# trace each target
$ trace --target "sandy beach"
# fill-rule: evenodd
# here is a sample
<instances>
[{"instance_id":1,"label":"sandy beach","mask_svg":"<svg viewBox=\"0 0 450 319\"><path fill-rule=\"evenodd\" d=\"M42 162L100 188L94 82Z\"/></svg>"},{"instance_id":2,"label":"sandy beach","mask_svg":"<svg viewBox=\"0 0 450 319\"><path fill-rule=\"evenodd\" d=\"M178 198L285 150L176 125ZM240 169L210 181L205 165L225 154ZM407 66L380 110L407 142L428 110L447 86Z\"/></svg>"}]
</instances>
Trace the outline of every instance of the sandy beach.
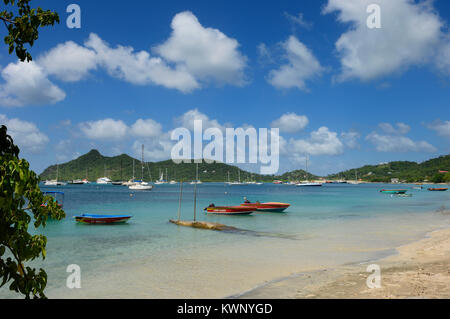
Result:
<instances>
[{"instance_id":1,"label":"sandy beach","mask_svg":"<svg viewBox=\"0 0 450 319\"><path fill-rule=\"evenodd\" d=\"M367 299L442 298L450 298L450 229L445 229L432 232L424 239L396 248L397 254L375 261L353 265L347 265L334 269L323 269L315 272L299 274L288 278L278 280L244 294L241 298L336 298ZM365 281L372 274L366 271L369 264L376 264L380 266L381 274L381 287L369 289Z\"/></svg>"}]
</instances>

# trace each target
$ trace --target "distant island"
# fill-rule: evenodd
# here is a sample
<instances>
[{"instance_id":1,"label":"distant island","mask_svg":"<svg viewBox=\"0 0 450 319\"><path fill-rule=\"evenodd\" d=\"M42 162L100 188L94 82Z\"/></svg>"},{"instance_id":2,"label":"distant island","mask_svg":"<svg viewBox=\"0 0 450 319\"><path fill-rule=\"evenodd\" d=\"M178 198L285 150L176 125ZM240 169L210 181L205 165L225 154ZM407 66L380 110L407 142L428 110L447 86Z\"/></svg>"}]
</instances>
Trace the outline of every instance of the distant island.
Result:
<instances>
[{"instance_id":1,"label":"distant island","mask_svg":"<svg viewBox=\"0 0 450 319\"><path fill-rule=\"evenodd\" d=\"M223 182L228 180L228 175L230 181L237 181L240 176L241 181L271 182L279 180L284 182L306 180L360 180L368 182L405 182L409 183L416 182L450 182L450 154L419 163L406 161L398 161L373 165L369 165L325 176L319 176L308 173L301 169L288 172L281 175L262 175L246 171L234 166L217 162L209 164L205 162L199 163L198 178L204 182ZM103 156L98 150L93 150L71 161L56 165L52 165L45 169L40 175L41 180L55 179L58 171L58 179L65 181L86 178L92 182L101 177L107 177L115 181L129 180L133 178L133 160L135 168L135 177L140 179L142 174L141 161L124 154L112 157ZM196 179L196 163L175 164L171 159L165 161L144 163L144 180L149 181L158 180L163 173L165 180L191 181Z\"/></svg>"}]
</instances>

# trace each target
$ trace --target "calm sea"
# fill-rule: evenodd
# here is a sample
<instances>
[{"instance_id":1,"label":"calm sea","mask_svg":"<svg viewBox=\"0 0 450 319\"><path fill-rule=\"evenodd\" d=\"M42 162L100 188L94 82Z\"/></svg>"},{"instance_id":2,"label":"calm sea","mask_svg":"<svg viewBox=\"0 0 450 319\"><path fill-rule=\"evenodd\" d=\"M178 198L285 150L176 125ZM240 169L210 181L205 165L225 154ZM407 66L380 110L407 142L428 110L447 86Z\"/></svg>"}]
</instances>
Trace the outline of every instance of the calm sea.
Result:
<instances>
[{"instance_id":1,"label":"calm sea","mask_svg":"<svg viewBox=\"0 0 450 319\"><path fill-rule=\"evenodd\" d=\"M65 220L49 222L42 232L48 239L46 261L33 263L46 269L49 278L46 292L49 297L70 298L212 298L236 295L266 282L300 272L372 260L394 253L394 247L422 238L429 231L450 226L450 192L432 192L412 189L412 185L396 185L395 188L406 188L412 197L400 198L378 192L383 188L393 188L392 185L373 184L351 185L328 184L321 187L306 188L273 184L238 186L227 186L222 183L198 184L197 219L221 223L243 229L239 232L220 232L179 227L169 223L169 219L177 217L180 185L156 185L152 191L133 192L122 186L102 185L69 185L57 188L42 186L43 191L56 190L65 192L64 206L67 216ZM202 209L212 203L219 205L239 205L245 196L250 200L286 202L292 205L283 213L257 213L247 216L223 216L205 215ZM134 217L126 225L82 225L75 223L73 216L83 213L108 214L130 214ZM187 220L193 218L193 185L184 184L181 217ZM71 263L81 266L81 289L66 288L67 268ZM0 291L0 297L13 297L4 286Z\"/></svg>"}]
</instances>

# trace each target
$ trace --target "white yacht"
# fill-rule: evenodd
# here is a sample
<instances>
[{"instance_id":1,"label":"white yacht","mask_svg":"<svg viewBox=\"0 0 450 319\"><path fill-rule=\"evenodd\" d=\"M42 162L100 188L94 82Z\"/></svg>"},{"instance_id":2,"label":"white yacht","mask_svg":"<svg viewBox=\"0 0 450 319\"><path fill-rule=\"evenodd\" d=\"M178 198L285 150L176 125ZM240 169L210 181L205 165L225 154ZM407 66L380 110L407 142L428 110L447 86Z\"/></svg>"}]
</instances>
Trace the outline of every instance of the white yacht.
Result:
<instances>
[{"instance_id":1,"label":"white yacht","mask_svg":"<svg viewBox=\"0 0 450 319\"><path fill-rule=\"evenodd\" d=\"M100 177L102 178L98 178L96 182L98 184L110 184L112 182L109 178L105 177Z\"/></svg>"}]
</instances>

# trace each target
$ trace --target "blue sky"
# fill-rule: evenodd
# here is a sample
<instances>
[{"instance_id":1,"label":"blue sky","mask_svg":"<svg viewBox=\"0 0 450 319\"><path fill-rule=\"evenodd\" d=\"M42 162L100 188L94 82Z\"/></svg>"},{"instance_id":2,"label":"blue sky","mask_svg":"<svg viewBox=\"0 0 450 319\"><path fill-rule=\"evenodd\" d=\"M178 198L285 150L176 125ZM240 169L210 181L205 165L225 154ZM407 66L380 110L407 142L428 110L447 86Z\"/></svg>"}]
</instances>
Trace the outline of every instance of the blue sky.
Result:
<instances>
[{"instance_id":1,"label":"blue sky","mask_svg":"<svg viewBox=\"0 0 450 319\"><path fill-rule=\"evenodd\" d=\"M104 155L128 154L139 158L141 142L146 145L146 160L162 160L170 157L169 131L179 126L186 126L195 118L202 118L211 126L250 126L261 128L277 125L281 128L282 143L280 172L304 167L304 154L310 154L310 171L317 174L326 174L364 165L396 160L420 161L450 153L450 48L450 4L446 0L426 1L389 0L377 1L355 0L319 1L236 1L143 1L134 4L106 1L76 1L81 9L81 29L68 29L66 7L74 1L34 1L36 5L58 11L62 22L55 27L43 30L32 52L34 64L24 66L8 54L5 45L0 52L0 124L7 124L22 152L37 172L56 162L64 162L97 147ZM372 2L380 5L381 29L369 29L365 23L369 14L366 9Z\"/></svg>"}]
</instances>

